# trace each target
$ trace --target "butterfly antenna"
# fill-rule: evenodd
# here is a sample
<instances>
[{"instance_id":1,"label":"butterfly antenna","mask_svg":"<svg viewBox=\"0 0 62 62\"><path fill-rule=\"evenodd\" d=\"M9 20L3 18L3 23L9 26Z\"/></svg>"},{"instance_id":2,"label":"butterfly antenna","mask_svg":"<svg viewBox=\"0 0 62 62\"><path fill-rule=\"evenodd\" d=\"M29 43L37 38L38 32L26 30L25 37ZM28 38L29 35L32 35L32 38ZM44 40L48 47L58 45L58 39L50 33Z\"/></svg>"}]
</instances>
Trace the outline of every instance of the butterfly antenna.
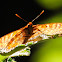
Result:
<instances>
[{"instance_id":1,"label":"butterfly antenna","mask_svg":"<svg viewBox=\"0 0 62 62\"><path fill-rule=\"evenodd\" d=\"M44 13L44 9L37 17L32 20L32 22L36 20L40 15Z\"/></svg>"},{"instance_id":2,"label":"butterfly antenna","mask_svg":"<svg viewBox=\"0 0 62 62\"><path fill-rule=\"evenodd\" d=\"M25 20L17 14L15 14L15 15L26 22L29 22Z\"/></svg>"}]
</instances>

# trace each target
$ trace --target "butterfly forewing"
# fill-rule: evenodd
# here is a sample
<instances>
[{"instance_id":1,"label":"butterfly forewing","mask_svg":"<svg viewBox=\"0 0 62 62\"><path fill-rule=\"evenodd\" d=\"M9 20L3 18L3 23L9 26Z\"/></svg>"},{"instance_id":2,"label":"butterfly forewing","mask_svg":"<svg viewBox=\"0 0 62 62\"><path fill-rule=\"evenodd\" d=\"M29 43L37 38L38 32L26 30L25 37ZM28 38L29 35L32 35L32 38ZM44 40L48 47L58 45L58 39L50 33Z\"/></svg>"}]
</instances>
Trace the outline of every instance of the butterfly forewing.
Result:
<instances>
[{"instance_id":1,"label":"butterfly forewing","mask_svg":"<svg viewBox=\"0 0 62 62\"><path fill-rule=\"evenodd\" d=\"M34 41L35 42L36 41L42 40L42 37L43 37L44 39L48 39L49 36L46 35L51 35L52 36L52 35L56 35L56 34L62 34L62 23L37 24L37 25L33 25L33 33L35 33L28 39L29 43L30 41ZM42 36L42 37L39 37L39 36ZM46 38L45 38L46 37Z\"/></svg>"},{"instance_id":2,"label":"butterfly forewing","mask_svg":"<svg viewBox=\"0 0 62 62\"><path fill-rule=\"evenodd\" d=\"M10 33L0 38L0 52L3 52L1 53L6 52L6 53L9 52L16 47L22 44L25 44L28 39L32 34L32 30L30 25L29 27L27 26L24 27L20 29Z\"/></svg>"},{"instance_id":3,"label":"butterfly forewing","mask_svg":"<svg viewBox=\"0 0 62 62\"><path fill-rule=\"evenodd\" d=\"M62 33L62 23L50 23L48 24L40 24L36 25L36 29L40 30L41 32L47 35L51 35L60 34Z\"/></svg>"}]
</instances>

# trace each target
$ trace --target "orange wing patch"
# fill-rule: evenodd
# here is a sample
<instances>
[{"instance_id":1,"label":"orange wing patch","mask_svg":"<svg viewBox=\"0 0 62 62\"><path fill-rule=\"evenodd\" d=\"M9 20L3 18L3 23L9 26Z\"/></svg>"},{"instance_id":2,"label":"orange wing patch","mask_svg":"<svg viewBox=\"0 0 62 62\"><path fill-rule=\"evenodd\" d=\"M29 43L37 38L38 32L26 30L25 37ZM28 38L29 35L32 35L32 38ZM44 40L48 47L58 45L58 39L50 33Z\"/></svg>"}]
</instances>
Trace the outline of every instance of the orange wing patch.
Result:
<instances>
[{"instance_id":1,"label":"orange wing patch","mask_svg":"<svg viewBox=\"0 0 62 62\"><path fill-rule=\"evenodd\" d=\"M0 50L3 49L5 49L10 41L17 33L21 31L20 29L18 30L17 30L6 35L0 38Z\"/></svg>"}]
</instances>

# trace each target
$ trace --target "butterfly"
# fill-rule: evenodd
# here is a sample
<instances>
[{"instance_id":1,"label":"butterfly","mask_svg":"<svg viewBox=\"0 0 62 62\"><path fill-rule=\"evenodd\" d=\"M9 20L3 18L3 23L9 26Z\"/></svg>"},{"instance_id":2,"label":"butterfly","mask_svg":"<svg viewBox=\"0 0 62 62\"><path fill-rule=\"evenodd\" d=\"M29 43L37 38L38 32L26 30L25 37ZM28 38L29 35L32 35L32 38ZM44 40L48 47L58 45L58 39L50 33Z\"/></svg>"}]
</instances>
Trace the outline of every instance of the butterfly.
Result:
<instances>
[{"instance_id":1,"label":"butterfly","mask_svg":"<svg viewBox=\"0 0 62 62\"><path fill-rule=\"evenodd\" d=\"M32 41L35 42L45 39L47 39L52 36L46 36L48 35L52 35L61 34L62 32L62 23L53 23L45 24L41 24L33 25L33 22L32 24L33 21L37 19L43 12L44 14L44 9L34 20L33 18L32 22L31 22L30 22L25 26L19 29L8 34L1 37L0 40L0 53L5 53L3 52L7 53L14 49L20 45L23 44L27 45L27 43ZM22 18L17 14L15 14L16 16L25 21L27 21Z\"/></svg>"}]
</instances>

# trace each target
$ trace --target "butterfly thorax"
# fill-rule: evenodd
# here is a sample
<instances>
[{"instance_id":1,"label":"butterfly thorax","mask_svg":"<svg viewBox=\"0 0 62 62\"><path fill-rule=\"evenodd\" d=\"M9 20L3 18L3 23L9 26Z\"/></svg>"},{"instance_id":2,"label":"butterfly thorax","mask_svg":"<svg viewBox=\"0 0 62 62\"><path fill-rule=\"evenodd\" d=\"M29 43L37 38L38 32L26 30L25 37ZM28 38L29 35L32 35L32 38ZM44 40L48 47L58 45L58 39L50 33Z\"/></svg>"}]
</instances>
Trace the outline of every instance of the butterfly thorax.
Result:
<instances>
[{"instance_id":1,"label":"butterfly thorax","mask_svg":"<svg viewBox=\"0 0 62 62\"><path fill-rule=\"evenodd\" d=\"M33 29L32 24L33 26L32 22L30 22L24 27L26 28L22 31L26 34L24 35L25 39L23 43L27 43L25 42L29 39L27 38L31 38L30 37L33 33Z\"/></svg>"}]
</instances>

